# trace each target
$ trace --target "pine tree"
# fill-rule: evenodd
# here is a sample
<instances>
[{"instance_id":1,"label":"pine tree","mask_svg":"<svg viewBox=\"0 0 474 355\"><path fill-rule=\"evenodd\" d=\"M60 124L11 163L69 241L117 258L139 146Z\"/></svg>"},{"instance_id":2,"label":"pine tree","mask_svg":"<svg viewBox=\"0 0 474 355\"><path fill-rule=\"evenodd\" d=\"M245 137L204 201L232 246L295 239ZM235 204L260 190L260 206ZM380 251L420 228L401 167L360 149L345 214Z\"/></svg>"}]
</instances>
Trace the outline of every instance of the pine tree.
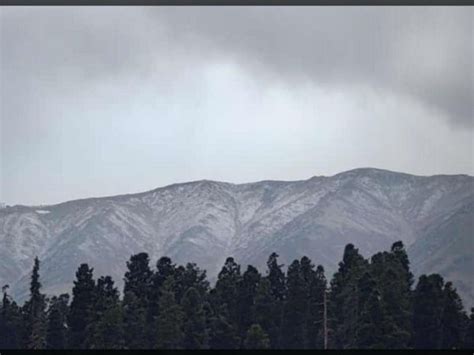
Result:
<instances>
[{"instance_id":1,"label":"pine tree","mask_svg":"<svg viewBox=\"0 0 474 355\"><path fill-rule=\"evenodd\" d=\"M145 349L150 348L146 335L147 333L147 308L143 307L140 301L133 292L125 292L123 300L123 316L125 348L130 349Z\"/></svg>"},{"instance_id":2,"label":"pine tree","mask_svg":"<svg viewBox=\"0 0 474 355\"><path fill-rule=\"evenodd\" d=\"M153 344L147 336L148 325L154 323L151 320L147 323L147 312L149 308L150 298L152 295L152 281L153 273L149 266L149 259L147 253L141 253L133 255L127 263L127 270L125 274L124 281L123 316L123 326L125 343L127 348L132 349L144 349L149 347Z\"/></svg>"},{"instance_id":3,"label":"pine tree","mask_svg":"<svg viewBox=\"0 0 474 355\"><path fill-rule=\"evenodd\" d=\"M442 315L444 299L443 290L443 278L437 274L427 275L420 276L419 280L414 293L413 326L413 344L416 349L440 349L442 336Z\"/></svg>"},{"instance_id":4,"label":"pine tree","mask_svg":"<svg viewBox=\"0 0 474 355\"><path fill-rule=\"evenodd\" d=\"M184 273L183 273L180 281L183 285L184 293L190 288L194 288L199 294L201 298L205 297L209 290L209 283L206 278L206 271L201 269L194 263L187 263L185 267Z\"/></svg>"},{"instance_id":5,"label":"pine tree","mask_svg":"<svg viewBox=\"0 0 474 355\"><path fill-rule=\"evenodd\" d=\"M182 348L184 334L182 330L183 320L183 312L180 306L176 302L173 290L174 286L174 278L171 274L165 281L160 288L159 311L160 312L157 319L157 339L156 344L158 349L178 349Z\"/></svg>"},{"instance_id":6,"label":"pine tree","mask_svg":"<svg viewBox=\"0 0 474 355\"><path fill-rule=\"evenodd\" d=\"M186 292L181 302L184 317L183 336L183 345L184 349L204 349L208 347L208 331L206 325L206 321L205 312L203 308L203 304L200 293L193 287L191 287Z\"/></svg>"},{"instance_id":7,"label":"pine tree","mask_svg":"<svg viewBox=\"0 0 474 355\"><path fill-rule=\"evenodd\" d=\"M474 308L471 308L471 313L469 318L466 323L466 331L464 335L464 339L463 346L464 349L474 349Z\"/></svg>"},{"instance_id":8,"label":"pine tree","mask_svg":"<svg viewBox=\"0 0 474 355\"><path fill-rule=\"evenodd\" d=\"M238 336L236 327L229 321L229 313L227 310L227 304L223 304L219 305L214 305L215 310L210 318L209 316L210 330L210 349L238 349L241 341L239 336Z\"/></svg>"},{"instance_id":9,"label":"pine tree","mask_svg":"<svg viewBox=\"0 0 474 355\"><path fill-rule=\"evenodd\" d=\"M465 314L461 299L457 293L456 289L453 286L452 282L447 282L444 287L443 292L444 296L443 303L443 308L441 316L441 322L442 328L441 332L442 336L441 347L443 349L458 349L462 347L464 334L464 330L467 319L467 315Z\"/></svg>"},{"instance_id":10,"label":"pine tree","mask_svg":"<svg viewBox=\"0 0 474 355\"><path fill-rule=\"evenodd\" d=\"M88 339L86 339L89 348L96 349L119 349L123 347L123 336L124 338L122 312L117 288L114 286L114 282L110 276L106 276L98 278L95 293L95 301L93 309L91 323L89 324Z\"/></svg>"},{"instance_id":11,"label":"pine tree","mask_svg":"<svg viewBox=\"0 0 474 355\"><path fill-rule=\"evenodd\" d=\"M238 287L242 278L240 271L240 265L237 264L232 257L227 258L223 267L219 273L215 288L215 300L219 306L224 305L228 313L226 318L231 324L238 332L239 317L240 318L238 303Z\"/></svg>"},{"instance_id":12,"label":"pine tree","mask_svg":"<svg viewBox=\"0 0 474 355\"><path fill-rule=\"evenodd\" d=\"M69 294L61 294L59 297L53 296L50 302L50 306L48 310L47 332L46 337L46 349L67 349L67 318L68 312Z\"/></svg>"},{"instance_id":13,"label":"pine tree","mask_svg":"<svg viewBox=\"0 0 474 355\"><path fill-rule=\"evenodd\" d=\"M329 326L332 330L329 341L332 348L354 348L356 343L356 335L359 312L358 305L359 303L358 280L368 268L368 263L359 253L357 249L351 244L347 244L345 248L342 262L339 263L339 269L334 275L331 281L331 288L329 296L329 305L328 309L329 317Z\"/></svg>"},{"instance_id":14,"label":"pine tree","mask_svg":"<svg viewBox=\"0 0 474 355\"><path fill-rule=\"evenodd\" d=\"M0 312L0 349L19 349L24 347L22 343L23 335L22 331L23 327L23 317L21 312L21 308L17 306L16 302L12 300L10 296L7 293L8 285L6 285L2 288L3 294L2 304Z\"/></svg>"},{"instance_id":15,"label":"pine tree","mask_svg":"<svg viewBox=\"0 0 474 355\"><path fill-rule=\"evenodd\" d=\"M283 265L278 265L277 258L280 256L274 252L270 256L267 262L268 274L268 280L270 281L271 289L272 296L277 300L281 301L284 299L286 291L286 281L284 272L282 270Z\"/></svg>"},{"instance_id":16,"label":"pine tree","mask_svg":"<svg viewBox=\"0 0 474 355\"><path fill-rule=\"evenodd\" d=\"M301 349L305 347L306 343L307 329L307 318L306 320L307 310L308 292L305 281L302 274L300 262L298 260L294 260L288 268L287 275L287 293L283 310L283 317L281 329L281 346L285 349Z\"/></svg>"},{"instance_id":17,"label":"pine tree","mask_svg":"<svg viewBox=\"0 0 474 355\"><path fill-rule=\"evenodd\" d=\"M147 338L149 347L153 347L156 343L157 326L157 319L160 312L159 305L160 304L161 292L162 287L167 278L172 276L174 277L176 273L176 266L169 257L163 256L157 261L156 270L153 274L151 283L152 283L149 296L149 303L147 311ZM176 279L173 280L173 288L175 287Z\"/></svg>"},{"instance_id":18,"label":"pine tree","mask_svg":"<svg viewBox=\"0 0 474 355\"><path fill-rule=\"evenodd\" d=\"M408 258L402 242L397 242L392 245L391 253L385 252L376 254L372 257L370 266L371 272L374 276L381 294L381 303L383 315L383 341L385 348L394 349L399 349L408 348L410 342L412 330L412 295L411 286L413 282L413 276L410 272Z\"/></svg>"},{"instance_id":19,"label":"pine tree","mask_svg":"<svg viewBox=\"0 0 474 355\"><path fill-rule=\"evenodd\" d=\"M151 285L151 281L153 274L149 266L149 258L147 253L140 253L131 256L130 260L126 262L127 268L124 278L124 294L130 292L134 294L143 303L143 307L147 307L147 300L149 289Z\"/></svg>"},{"instance_id":20,"label":"pine tree","mask_svg":"<svg viewBox=\"0 0 474 355\"><path fill-rule=\"evenodd\" d=\"M264 331L258 324L252 324L249 328L246 334L246 337L244 341L244 349L267 349L270 347L270 343L268 335Z\"/></svg>"},{"instance_id":21,"label":"pine tree","mask_svg":"<svg viewBox=\"0 0 474 355\"><path fill-rule=\"evenodd\" d=\"M81 264L76 273L76 279L72 291L72 299L68 319L69 332L68 347L74 349L83 349L87 348L86 340L90 338L89 334L90 328L88 325L93 321L93 309L95 302L96 295L95 292L95 282L93 278L93 268L89 268L88 264Z\"/></svg>"},{"instance_id":22,"label":"pine tree","mask_svg":"<svg viewBox=\"0 0 474 355\"><path fill-rule=\"evenodd\" d=\"M270 315L271 319L268 323L272 324L272 328L265 330L268 332L272 346L272 348L280 348L280 330L283 313L283 305L286 292L286 280L284 272L282 270L283 265L278 264L277 258L280 256L277 253L273 252L267 261L267 278L270 284L270 293L273 299L272 306L272 310Z\"/></svg>"},{"instance_id":23,"label":"pine tree","mask_svg":"<svg viewBox=\"0 0 474 355\"><path fill-rule=\"evenodd\" d=\"M27 349L44 349L46 344L46 297L40 292L41 286L39 279L39 270L40 264L37 256L34 261L34 265L31 278L30 289L30 299L24 304L25 314L25 322L26 345Z\"/></svg>"},{"instance_id":24,"label":"pine tree","mask_svg":"<svg viewBox=\"0 0 474 355\"><path fill-rule=\"evenodd\" d=\"M247 331L252 324L255 323L255 310L254 306L258 285L261 279L261 275L255 267L248 265L247 269L242 276L242 278L238 285L238 299L239 317L238 324L239 336L244 339Z\"/></svg>"},{"instance_id":25,"label":"pine tree","mask_svg":"<svg viewBox=\"0 0 474 355\"><path fill-rule=\"evenodd\" d=\"M325 296L327 285L327 281L324 272L324 268L320 265L318 265L312 277L308 279L309 285L307 324L307 342L306 347L310 349L324 349L324 308Z\"/></svg>"},{"instance_id":26,"label":"pine tree","mask_svg":"<svg viewBox=\"0 0 474 355\"><path fill-rule=\"evenodd\" d=\"M372 277L369 272L365 272L358 282L358 306L359 314L357 320L356 338L355 343L355 348L360 349L384 349L382 328L383 316L379 292L375 281Z\"/></svg>"},{"instance_id":27,"label":"pine tree","mask_svg":"<svg viewBox=\"0 0 474 355\"><path fill-rule=\"evenodd\" d=\"M268 334L271 332L278 335L279 329L279 319L275 317L273 313L275 306L276 301L272 295L270 281L265 277L261 279L256 291L254 310L255 318L256 323L260 325L263 330ZM276 344L275 344L270 341L271 348L276 348Z\"/></svg>"}]
</instances>

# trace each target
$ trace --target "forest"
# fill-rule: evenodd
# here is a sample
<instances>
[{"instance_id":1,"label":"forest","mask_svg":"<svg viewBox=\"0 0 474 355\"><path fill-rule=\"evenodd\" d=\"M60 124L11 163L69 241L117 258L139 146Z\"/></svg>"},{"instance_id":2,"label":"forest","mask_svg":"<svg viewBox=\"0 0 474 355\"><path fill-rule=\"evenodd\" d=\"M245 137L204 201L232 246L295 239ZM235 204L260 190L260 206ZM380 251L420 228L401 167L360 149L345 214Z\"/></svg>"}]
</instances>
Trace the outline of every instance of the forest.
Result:
<instances>
[{"instance_id":1,"label":"forest","mask_svg":"<svg viewBox=\"0 0 474 355\"><path fill-rule=\"evenodd\" d=\"M8 292L8 286L4 285L0 316L0 349L357 349L474 349L474 308L468 316L454 285L437 274L421 275L415 283L403 242L395 242L389 251L380 252L366 260L351 243L346 246L337 271L330 280L326 279L323 267L314 265L308 257L295 260L286 268L278 262L278 254L272 252L266 263L267 267L263 274L249 264L244 272L232 257L227 258L213 286L207 279L206 272L195 264L175 265L169 257L162 256L152 268L147 252L133 255L126 264L123 292L119 291L110 275L94 278L92 267L84 263L78 267L71 294L47 296L41 292L40 261L35 257L31 278L29 298L20 306Z\"/></svg>"}]
</instances>

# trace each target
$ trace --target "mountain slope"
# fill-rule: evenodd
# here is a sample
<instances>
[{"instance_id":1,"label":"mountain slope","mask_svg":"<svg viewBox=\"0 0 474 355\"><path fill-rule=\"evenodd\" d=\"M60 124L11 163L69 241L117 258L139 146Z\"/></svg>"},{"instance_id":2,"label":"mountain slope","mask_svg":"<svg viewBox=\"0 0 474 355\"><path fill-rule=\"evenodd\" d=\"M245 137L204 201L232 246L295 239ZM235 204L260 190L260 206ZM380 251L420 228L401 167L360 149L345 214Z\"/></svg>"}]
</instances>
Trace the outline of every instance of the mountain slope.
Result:
<instances>
[{"instance_id":1,"label":"mountain slope","mask_svg":"<svg viewBox=\"0 0 474 355\"><path fill-rule=\"evenodd\" d=\"M474 304L472 275L473 270L473 233L474 177L463 175L422 177L376 169L365 168L352 170L329 177L316 177L303 181L266 181L244 184L233 184L206 180L173 185L138 194L71 201L53 206L32 207L18 206L0 210L0 284L10 283L18 297L26 296L33 256L38 255L42 262L42 281L47 292L58 292L70 289L78 265L84 261L94 267L96 276L109 273L121 285L126 260L134 253L147 250L153 260L168 254L177 264L192 261L207 270L211 279L217 274L227 256L233 256L245 267L247 263L263 268L269 254L274 251L280 254L282 263L288 264L295 258L306 254L316 263L324 264L329 276L335 270L347 243L354 243L366 257L388 247L396 240L403 240L408 247L414 270L419 273L439 272L455 282L467 304Z\"/></svg>"}]
</instances>

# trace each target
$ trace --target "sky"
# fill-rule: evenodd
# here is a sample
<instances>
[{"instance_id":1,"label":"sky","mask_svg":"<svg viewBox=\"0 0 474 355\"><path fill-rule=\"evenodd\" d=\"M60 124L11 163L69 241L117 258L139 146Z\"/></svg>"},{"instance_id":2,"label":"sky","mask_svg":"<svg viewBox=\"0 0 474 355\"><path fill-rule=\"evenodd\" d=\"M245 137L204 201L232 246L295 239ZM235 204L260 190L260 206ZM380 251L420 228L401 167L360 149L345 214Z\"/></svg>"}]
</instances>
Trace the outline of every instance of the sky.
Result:
<instances>
[{"instance_id":1,"label":"sky","mask_svg":"<svg viewBox=\"0 0 474 355\"><path fill-rule=\"evenodd\" d=\"M0 200L8 204L51 204L73 199L139 192L174 183L204 179L241 183L264 180L300 180L322 175L330 175L360 167L372 167L421 175L448 174L474 174L473 61L473 7L77 7L0 7Z\"/></svg>"}]
</instances>

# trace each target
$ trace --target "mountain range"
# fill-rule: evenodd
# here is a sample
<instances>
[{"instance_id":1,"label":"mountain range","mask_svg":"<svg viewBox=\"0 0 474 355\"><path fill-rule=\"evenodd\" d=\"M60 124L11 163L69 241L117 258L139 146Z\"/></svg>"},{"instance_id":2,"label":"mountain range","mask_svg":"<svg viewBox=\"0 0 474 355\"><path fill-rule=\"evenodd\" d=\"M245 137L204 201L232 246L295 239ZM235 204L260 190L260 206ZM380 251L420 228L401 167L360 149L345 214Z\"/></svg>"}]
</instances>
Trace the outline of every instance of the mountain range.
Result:
<instances>
[{"instance_id":1,"label":"mountain range","mask_svg":"<svg viewBox=\"0 0 474 355\"><path fill-rule=\"evenodd\" d=\"M41 259L41 281L45 293L70 292L77 268L84 261L94 268L95 276L110 274L121 288L127 261L132 254L146 251L154 262L161 256L169 256L176 263L194 262L207 271L210 280L214 281L227 256L233 256L244 268L250 263L263 271L268 257L274 250L280 255L279 261L287 266L293 259L306 255L316 264L324 265L328 279L336 270L346 244L353 243L366 258L379 251L389 249L393 242L402 240L407 248L413 273L417 276L423 273L439 273L456 286L466 307L474 304L474 177L466 175L418 176L371 168L360 168L330 176L316 176L302 181L266 181L238 184L205 180L176 184L141 193L70 201L50 206L9 206L0 210L0 285L9 284L15 297L21 301L27 297L30 274L35 255Z\"/></svg>"}]
</instances>

